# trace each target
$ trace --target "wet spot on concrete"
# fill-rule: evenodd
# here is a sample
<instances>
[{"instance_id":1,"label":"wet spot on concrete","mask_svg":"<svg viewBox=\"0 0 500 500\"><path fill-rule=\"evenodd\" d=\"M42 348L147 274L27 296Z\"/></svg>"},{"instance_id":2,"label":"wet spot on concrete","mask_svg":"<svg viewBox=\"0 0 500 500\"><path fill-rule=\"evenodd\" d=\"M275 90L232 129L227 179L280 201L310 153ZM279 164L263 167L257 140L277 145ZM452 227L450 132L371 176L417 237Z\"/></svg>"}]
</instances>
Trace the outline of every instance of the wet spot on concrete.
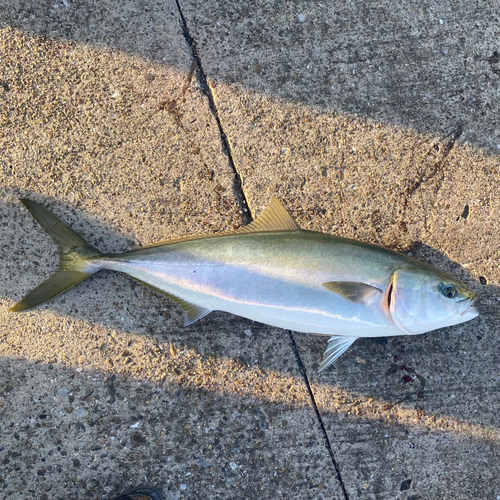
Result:
<instances>
[{"instance_id":1,"label":"wet spot on concrete","mask_svg":"<svg viewBox=\"0 0 500 500\"><path fill-rule=\"evenodd\" d=\"M407 479L402 482L400 487L400 491L405 491L409 490L411 485L412 481L411 479Z\"/></svg>"},{"instance_id":2,"label":"wet spot on concrete","mask_svg":"<svg viewBox=\"0 0 500 500\"><path fill-rule=\"evenodd\" d=\"M141 434L135 431L131 438L132 440L133 445L137 446L142 445L147 443L147 439Z\"/></svg>"},{"instance_id":3,"label":"wet spot on concrete","mask_svg":"<svg viewBox=\"0 0 500 500\"><path fill-rule=\"evenodd\" d=\"M492 72L500 76L500 70L499 66L500 58L499 52L495 50L491 56L488 59Z\"/></svg>"},{"instance_id":4,"label":"wet spot on concrete","mask_svg":"<svg viewBox=\"0 0 500 500\"><path fill-rule=\"evenodd\" d=\"M460 217L461 218L465 220L468 218L469 214L469 205L465 205L465 206L462 213Z\"/></svg>"}]
</instances>

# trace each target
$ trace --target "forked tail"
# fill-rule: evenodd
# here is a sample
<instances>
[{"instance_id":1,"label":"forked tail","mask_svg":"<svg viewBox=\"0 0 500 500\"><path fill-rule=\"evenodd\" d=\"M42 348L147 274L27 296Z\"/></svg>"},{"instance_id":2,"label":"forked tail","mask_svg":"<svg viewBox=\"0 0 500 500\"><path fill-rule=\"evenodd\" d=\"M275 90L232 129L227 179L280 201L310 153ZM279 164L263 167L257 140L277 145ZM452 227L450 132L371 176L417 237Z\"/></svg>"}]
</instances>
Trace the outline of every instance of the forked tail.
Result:
<instances>
[{"instance_id":1,"label":"forked tail","mask_svg":"<svg viewBox=\"0 0 500 500\"><path fill-rule=\"evenodd\" d=\"M60 257L58 269L47 279L30 292L20 301L8 310L16 312L29 309L52 298L82 281L95 272L99 270L98 266L92 264L92 259L103 255L101 253L55 216L40 205L28 199L21 199L22 203L26 206L32 215L60 249Z\"/></svg>"}]
</instances>

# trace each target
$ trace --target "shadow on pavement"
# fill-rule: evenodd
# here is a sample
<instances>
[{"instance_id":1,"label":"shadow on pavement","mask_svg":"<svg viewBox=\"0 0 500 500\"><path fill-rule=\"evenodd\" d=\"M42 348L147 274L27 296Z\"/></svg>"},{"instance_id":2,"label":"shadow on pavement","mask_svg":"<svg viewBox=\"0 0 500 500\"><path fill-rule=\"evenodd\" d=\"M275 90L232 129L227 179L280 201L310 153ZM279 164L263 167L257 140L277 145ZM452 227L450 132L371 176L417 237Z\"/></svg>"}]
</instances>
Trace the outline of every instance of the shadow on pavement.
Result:
<instances>
[{"instance_id":1,"label":"shadow on pavement","mask_svg":"<svg viewBox=\"0 0 500 500\"><path fill-rule=\"evenodd\" d=\"M239 2L202 2L182 1L180 5L209 79L329 111L359 115L382 122L427 133L445 135L459 126L464 128L463 140L488 151L498 153L500 139L494 111L500 82L498 47L495 43L498 24L488 3L438 4L421 4L416 8L412 2L343 5L282 3L275 1L242 6ZM55 2L47 0L43 2L4 2L0 8L1 25L39 36L98 46L105 46L187 71L183 57L179 56L180 44L171 46L165 41L174 39L183 42L178 9L174 1L133 1L126 5L102 2L97 6L90 0ZM7 87L14 82L2 82Z\"/></svg>"},{"instance_id":2,"label":"shadow on pavement","mask_svg":"<svg viewBox=\"0 0 500 500\"><path fill-rule=\"evenodd\" d=\"M182 327L182 313L178 306L123 275L104 271L28 313L6 313L14 330L32 315L48 316L47 344L42 340L36 362L52 358L68 366L81 366L107 373L120 373L154 381L177 380L175 374L195 372L185 380L189 387L198 376L197 368L217 372L216 378L235 370L242 376L236 386L230 384L233 394L258 398L266 393L261 384L248 392L246 370L254 378L260 370L281 374L284 378L298 375L287 332L222 312L216 312L188 327ZM326 337L295 333L310 380L315 384L385 401L390 405L401 405L416 411L424 408L427 413L446 416L459 420L464 418L464 390L473 403L467 417L479 425L498 425L488 409L476 411L486 404L484 395L499 388L500 376L484 378L484 369L488 371L498 364L499 344L493 333L500 319L496 308L498 287L473 282L467 271L428 246L417 243L408 251L415 257L430 263L464 281L478 292L480 316L471 322L418 336L371 339L361 339L324 374L316 373L326 345ZM9 231L16 235L16 240L3 245L2 274L5 278L0 291L0 296L17 300L55 268L57 260L55 248L21 205L8 208L12 215ZM108 251L127 249L131 243L122 241L117 231L108 232L98 221L78 212L73 223L62 217L93 244ZM57 343L60 329L68 340L67 345L74 343L99 354L80 355L65 348L66 341ZM94 338L77 340L79 324L96 329ZM175 362L177 352L189 352L182 368ZM22 341L31 347L30 334L19 326L17 335L24 336ZM223 384L214 383L209 390L218 392ZM25 249L25 254L8 251L12 248ZM451 399L443 403L442 393L450 394ZM51 199L43 203L50 208ZM193 387L206 388L202 383ZM229 367L220 370L226 362ZM153 360L144 359L151 354Z\"/></svg>"}]
</instances>

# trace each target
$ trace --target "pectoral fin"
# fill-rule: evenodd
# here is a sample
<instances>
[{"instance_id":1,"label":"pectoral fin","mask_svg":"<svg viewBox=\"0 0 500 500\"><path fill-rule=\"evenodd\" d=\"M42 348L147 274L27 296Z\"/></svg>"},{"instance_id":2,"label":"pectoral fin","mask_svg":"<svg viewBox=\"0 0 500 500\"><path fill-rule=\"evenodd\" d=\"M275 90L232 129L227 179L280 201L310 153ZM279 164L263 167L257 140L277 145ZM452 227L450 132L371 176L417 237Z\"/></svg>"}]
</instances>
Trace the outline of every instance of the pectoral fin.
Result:
<instances>
[{"instance_id":1,"label":"pectoral fin","mask_svg":"<svg viewBox=\"0 0 500 500\"><path fill-rule=\"evenodd\" d=\"M378 295L383 296L383 291L376 287L358 282L353 282L333 281L324 283L323 286L328 289L328 290L341 296L346 300L357 303L367 303L369 302Z\"/></svg>"},{"instance_id":2,"label":"pectoral fin","mask_svg":"<svg viewBox=\"0 0 500 500\"><path fill-rule=\"evenodd\" d=\"M323 360L318 371L321 372L324 370L345 352L357 339L357 337L352 337L332 336L328 341L328 346L324 354Z\"/></svg>"},{"instance_id":3,"label":"pectoral fin","mask_svg":"<svg viewBox=\"0 0 500 500\"><path fill-rule=\"evenodd\" d=\"M146 282L139 279L135 278L139 282L158 293L162 294L175 302L180 305L183 311L184 315L184 326L187 326L195 322L200 319L209 314L212 310L203 306L191 303L181 298L160 289Z\"/></svg>"}]
</instances>

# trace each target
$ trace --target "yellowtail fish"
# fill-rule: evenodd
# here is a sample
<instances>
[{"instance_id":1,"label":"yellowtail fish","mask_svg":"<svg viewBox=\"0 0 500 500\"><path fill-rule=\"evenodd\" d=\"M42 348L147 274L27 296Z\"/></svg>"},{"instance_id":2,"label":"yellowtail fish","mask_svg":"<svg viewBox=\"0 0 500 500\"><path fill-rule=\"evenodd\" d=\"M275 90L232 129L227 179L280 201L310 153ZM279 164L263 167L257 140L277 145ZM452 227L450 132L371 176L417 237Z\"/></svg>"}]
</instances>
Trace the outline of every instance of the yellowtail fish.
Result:
<instances>
[{"instance_id":1,"label":"yellowtail fish","mask_svg":"<svg viewBox=\"0 0 500 500\"><path fill-rule=\"evenodd\" d=\"M101 269L124 272L179 304L184 312L184 324L188 325L202 318L213 310L221 310L270 325L291 330L330 336L320 372L347 350L356 338L420 334L473 319L479 314L475 306L476 294L462 282L432 266L379 246L317 232L302 230L277 199L252 223L232 232L209 235L181 237L118 254L104 255L42 206L27 199L21 199L23 203L60 249L60 264L55 272L9 310L20 311L31 308L63 292Z\"/></svg>"}]
</instances>

